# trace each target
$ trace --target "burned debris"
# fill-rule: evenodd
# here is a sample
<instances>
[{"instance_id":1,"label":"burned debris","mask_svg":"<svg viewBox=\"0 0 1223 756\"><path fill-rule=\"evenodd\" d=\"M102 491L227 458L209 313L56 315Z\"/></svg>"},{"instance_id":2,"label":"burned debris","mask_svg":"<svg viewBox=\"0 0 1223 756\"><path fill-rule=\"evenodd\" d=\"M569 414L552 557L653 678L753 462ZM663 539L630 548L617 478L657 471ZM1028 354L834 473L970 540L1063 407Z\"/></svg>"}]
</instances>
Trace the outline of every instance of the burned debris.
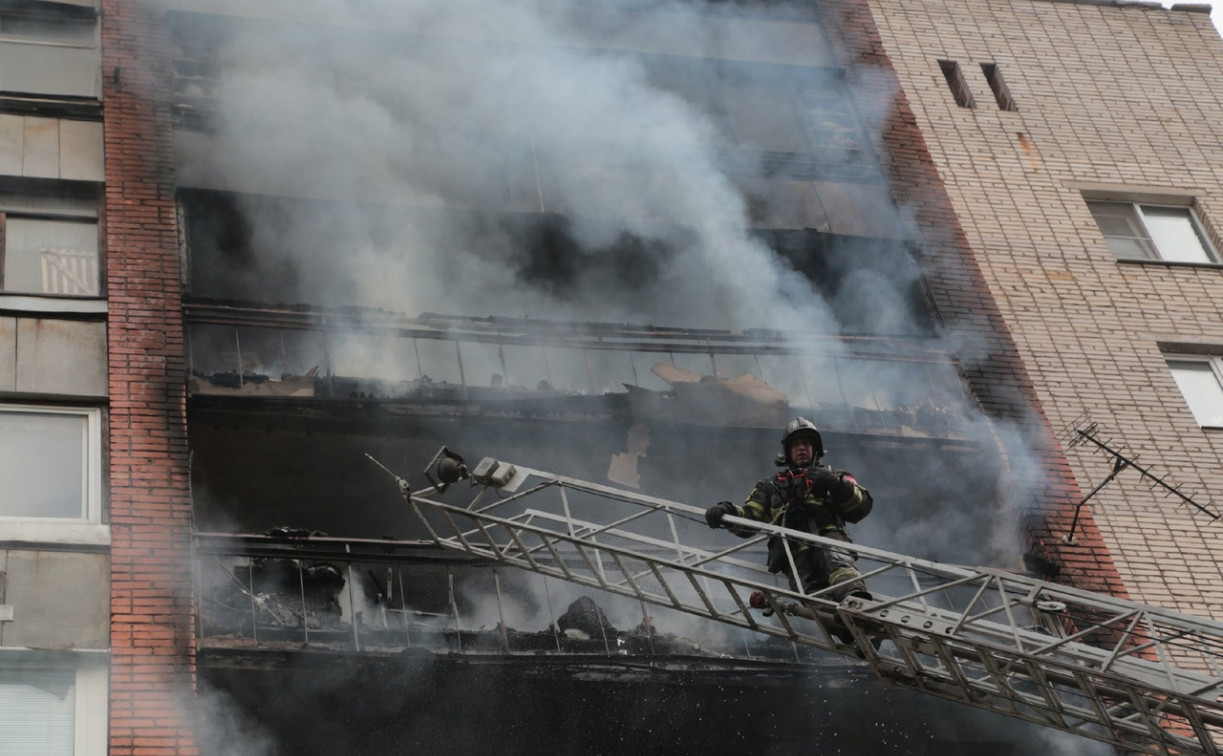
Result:
<instances>
[{"instance_id":1,"label":"burned debris","mask_svg":"<svg viewBox=\"0 0 1223 756\"><path fill-rule=\"evenodd\" d=\"M203 612L205 631L221 635L238 636L249 634L254 637L261 632L266 637L293 637L293 632L300 629L320 631L340 629L343 612L338 599L346 581L340 569L332 563L257 557L231 568L229 590L215 591L210 597L211 608Z\"/></svg>"}]
</instances>

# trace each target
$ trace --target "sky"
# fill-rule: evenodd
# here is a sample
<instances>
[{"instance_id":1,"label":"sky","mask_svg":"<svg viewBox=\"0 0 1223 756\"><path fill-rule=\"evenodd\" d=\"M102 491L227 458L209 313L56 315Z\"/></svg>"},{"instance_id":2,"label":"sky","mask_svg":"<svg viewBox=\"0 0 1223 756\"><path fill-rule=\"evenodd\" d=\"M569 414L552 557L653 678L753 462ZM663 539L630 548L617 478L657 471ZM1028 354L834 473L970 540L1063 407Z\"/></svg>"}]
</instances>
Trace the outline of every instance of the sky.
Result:
<instances>
[{"instance_id":1,"label":"sky","mask_svg":"<svg viewBox=\"0 0 1223 756\"><path fill-rule=\"evenodd\" d=\"M1162 0L1163 7L1170 7L1175 4L1185 4L1185 3L1209 5L1212 7L1211 16L1216 28L1220 30L1221 35L1223 35L1223 2L1216 0Z\"/></svg>"}]
</instances>

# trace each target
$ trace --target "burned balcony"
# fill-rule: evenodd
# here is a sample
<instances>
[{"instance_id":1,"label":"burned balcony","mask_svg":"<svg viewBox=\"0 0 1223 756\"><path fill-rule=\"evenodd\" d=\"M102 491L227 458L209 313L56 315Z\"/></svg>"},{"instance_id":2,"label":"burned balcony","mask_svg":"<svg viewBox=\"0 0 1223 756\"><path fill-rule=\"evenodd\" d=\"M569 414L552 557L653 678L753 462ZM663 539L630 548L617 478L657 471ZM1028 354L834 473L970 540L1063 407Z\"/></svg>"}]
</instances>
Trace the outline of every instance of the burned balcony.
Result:
<instances>
[{"instance_id":1,"label":"burned balcony","mask_svg":"<svg viewBox=\"0 0 1223 756\"><path fill-rule=\"evenodd\" d=\"M707 659L719 662L795 662L797 652L790 644L762 635L693 621L677 613L646 613L644 606L610 594L587 595L566 584L519 571L500 569L452 558L423 543L330 538L316 531L280 527L262 535L196 534L198 569L198 646L203 650L234 652L329 652L377 654L419 653L448 656L598 656L625 659L642 657Z\"/></svg>"},{"instance_id":2,"label":"burned balcony","mask_svg":"<svg viewBox=\"0 0 1223 756\"><path fill-rule=\"evenodd\" d=\"M398 411L444 406L467 413L528 416L616 416L668 423L775 429L796 413L812 415L823 428L840 433L958 439L968 402L955 362L928 338L830 336L796 332L677 329L648 326L426 315L416 318L370 309L279 308L195 300L188 304L190 396L302 401L318 405L352 401Z\"/></svg>"}]
</instances>

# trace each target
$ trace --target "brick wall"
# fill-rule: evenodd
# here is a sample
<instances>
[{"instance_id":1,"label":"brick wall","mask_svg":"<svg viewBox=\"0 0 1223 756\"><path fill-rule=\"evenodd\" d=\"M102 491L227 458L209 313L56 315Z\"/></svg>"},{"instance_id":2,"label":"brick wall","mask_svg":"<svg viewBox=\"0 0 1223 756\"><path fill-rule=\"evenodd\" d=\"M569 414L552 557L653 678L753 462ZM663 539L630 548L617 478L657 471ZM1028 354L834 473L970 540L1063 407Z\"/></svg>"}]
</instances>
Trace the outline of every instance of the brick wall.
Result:
<instances>
[{"instance_id":1,"label":"brick wall","mask_svg":"<svg viewBox=\"0 0 1223 756\"><path fill-rule=\"evenodd\" d=\"M109 379L109 510L112 538L111 607L110 754L192 754L198 752L192 716L195 675L187 454L185 434L184 362L180 276L173 188L173 162L164 33L159 12L139 0L102 0L102 20L106 179L104 215L107 268Z\"/></svg>"},{"instance_id":2,"label":"brick wall","mask_svg":"<svg viewBox=\"0 0 1223 756\"><path fill-rule=\"evenodd\" d=\"M921 135L946 189L938 201L961 222L957 243L976 261L982 281L1013 338L1014 350L1030 378L1036 402L1054 428L1072 427L1085 412L1116 445L1217 511L1209 492L1223 490L1223 432L1198 427L1164 362L1161 344L1189 344L1223 353L1223 271L1216 267L1118 263L1109 252L1083 198L1083 190L1178 193L1196 198L1196 207L1216 232L1223 224L1223 69L1223 44L1202 8L1170 10L1155 5L1043 0L945 0L938 3L868 0L883 45L912 109L903 116ZM1091 500L1089 518L1100 530L1080 529L1078 547L1058 543L1067 530L1066 511L1055 510L1046 539L1068 564L1091 568L1105 549L1134 599L1199 615L1223 619L1223 527L1151 489L1135 471L1124 471ZM1111 472L1111 459L1086 447L1067 447L1050 459L1087 491ZM976 97L977 108L958 107L939 69L938 60L958 60ZM1000 111L981 72L980 63L997 64L1019 110Z\"/></svg>"},{"instance_id":3,"label":"brick wall","mask_svg":"<svg viewBox=\"0 0 1223 756\"><path fill-rule=\"evenodd\" d=\"M961 208L953 202L925 140L923 126L902 89L868 2L824 2L820 9L831 34L844 42L843 56L861 109L870 121L874 113L881 123L879 146L896 201L913 219L912 236L920 241L923 267L929 291L947 334L964 345L959 352L964 375L983 409L1001 431L998 442L1012 460L1011 480L1000 481L996 500L982 505L1017 506L1026 516L1015 527L1032 541L1032 551L1062 567L1060 580L1082 588L1124 596L1128 595L1089 509L1083 512L1076 526L1076 546L1070 548L1059 535L1068 533L1074 504L1083 498L1069 464L1058 444L1039 395L978 259L979 255L961 224Z\"/></svg>"}]
</instances>

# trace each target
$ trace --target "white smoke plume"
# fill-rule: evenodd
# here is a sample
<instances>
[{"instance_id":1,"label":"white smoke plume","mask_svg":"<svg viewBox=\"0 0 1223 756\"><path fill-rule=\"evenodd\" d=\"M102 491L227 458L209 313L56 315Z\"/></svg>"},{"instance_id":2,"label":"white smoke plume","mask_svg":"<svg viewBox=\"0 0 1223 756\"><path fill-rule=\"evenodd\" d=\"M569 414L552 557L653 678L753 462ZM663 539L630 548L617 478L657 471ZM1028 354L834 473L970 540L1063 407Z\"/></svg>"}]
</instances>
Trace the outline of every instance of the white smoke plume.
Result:
<instances>
[{"instance_id":1,"label":"white smoke plume","mask_svg":"<svg viewBox=\"0 0 1223 756\"><path fill-rule=\"evenodd\" d=\"M243 208L256 256L243 262L250 299L369 306L410 314L425 312L722 328L774 328L836 334L839 314L878 334L904 332L909 313L888 306L911 281L900 270L852 270L830 304L815 292L809 280L753 235L747 198L719 161L728 142L723 121L654 84L640 57L620 50L659 49L728 58L761 54L765 22L725 21L735 8L663 1L615 11L528 0L466 1L313 0L293 5L296 23L252 21L241 30L216 33L218 131L206 151L187 134L179 184L299 197L297 206L252 197ZM977 546L983 554L1015 557L1015 529L1003 525L983 540L974 526L984 518L1013 523L1013 513L996 509L997 491L983 491L980 511L958 518L878 517L863 526L872 543L904 551L946 543ZM451 349L449 343L416 344L414 354L363 336L334 343L329 359L347 375L414 379L425 375L426 348ZM596 392L618 387L627 376L587 386L588 364L559 365L555 352L514 376L521 382ZM1017 479L1036 469L1022 437L979 418L958 418L962 434L996 449L1001 432ZM889 111L888 91L870 68L849 71L848 82L881 94L875 109L858 110L865 129L880 128ZM516 238L497 218L550 216L568 241ZM845 231L861 235L903 236L904 218L875 197L865 200L879 226ZM510 349L475 356L468 349L466 368L478 381L499 372ZM897 398L912 394L907 372L889 373L877 362L869 379ZM795 400L835 381L819 375L775 384ZM616 353L621 373L650 373ZM945 381L950 404L960 389L953 374ZM804 53L782 49L774 60L801 59ZM878 472L857 470L866 482ZM812 65L803 76L824 76Z\"/></svg>"},{"instance_id":2,"label":"white smoke plume","mask_svg":"<svg viewBox=\"0 0 1223 756\"><path fill-rule=\"evenodd\" d=\"M269 290L289 302L376 307L412 315L420 312L636 323L699 328L772 328L836 334L839 313L861 308L856 290L902 291L911 280L862 271L849 276L853 285L827 304L807 279L752 234L752 207L723 165L724 127L710 114L655 85L638 57L618 53L628 38L640 49L660 40L694 58L761 49L754 24L719 22L695 3L656 3L646 12L599 13L590 3L571 16L566 4L509 0L312 0L292 4L298 23L255 23L240 33L220 33L217 131L207 138L183 133L179 185L301 198L295 207L253 198L243 208L259 258L243 261L248 298L266 301ZM1001 528L980 544L970 524L985 518L1013 522L988 500L976 511L926 520L913 511L866 521L862 541L911 553L946 542L995 554L1009 552L1014 531ZM466 627L544 629L579 591L552 583L549 594L500 615L486 595L470 598L481 612L463 619ZM564 243L544 232L527 245L496 219L509 214L546 218L563 229ZM883 307L854 317L880 333L905 332L906 312ZM878 206L879 227L839 230L852 235L902 236L894 209ZM638 605L608 602L609 620L622 629L640 622ZM381 376L394 358L374 344L351 361L376 365ZM659 626L695 639L715 630L695 624ZM868 127L881 123L891 103L881 101L879 111L861 113ZM974 438L992 439L994 431L983 421L966 428ZM415 378L420 361L400 368L405 378ZM1013 459L1023 459L1021 443L1008 443ZM882 471L856 471L867 482Z\"/></svg>"},{"instance_id":3,"label":"white smoke plume","mask_svg":"<svg viewBox=\"0 0 1223 756\"><path fill-rule=\"evenodd\" d=\"M350 27L351 38L341 43L334 28L309 23L269 26L227 37L219 52L222 141L204 160L184 163L179 183L208 186L218 182L302 196L359 199L367 206L330 207L317 217L255 218L254 232L261 249L286 250L282 268L261 270L263 279L292 276L303 301L357 303L413 314L425 311L719 327L798 327L829 331L835 321L806 280L750 234L746 200L716 163L717 127L702 111L652 84L638 60L615 52L617 38L661 33L625 27L626 19L669 19L694 50L734 41L703 36L737 27L706 28L679 3L652 14L608 14L597 28L579 28L563 6L523 1L454 3L320 0L302 5L301 16ZM449 221L387 224L387 207L441 206L562 213L576 247L552 258L524 261L497 227L473 228L470 216L460 212ZM341 248L329 248L321 239L344 239ZM591 53L592 41L606 52Z\"/></svg>"}]
</instances>

